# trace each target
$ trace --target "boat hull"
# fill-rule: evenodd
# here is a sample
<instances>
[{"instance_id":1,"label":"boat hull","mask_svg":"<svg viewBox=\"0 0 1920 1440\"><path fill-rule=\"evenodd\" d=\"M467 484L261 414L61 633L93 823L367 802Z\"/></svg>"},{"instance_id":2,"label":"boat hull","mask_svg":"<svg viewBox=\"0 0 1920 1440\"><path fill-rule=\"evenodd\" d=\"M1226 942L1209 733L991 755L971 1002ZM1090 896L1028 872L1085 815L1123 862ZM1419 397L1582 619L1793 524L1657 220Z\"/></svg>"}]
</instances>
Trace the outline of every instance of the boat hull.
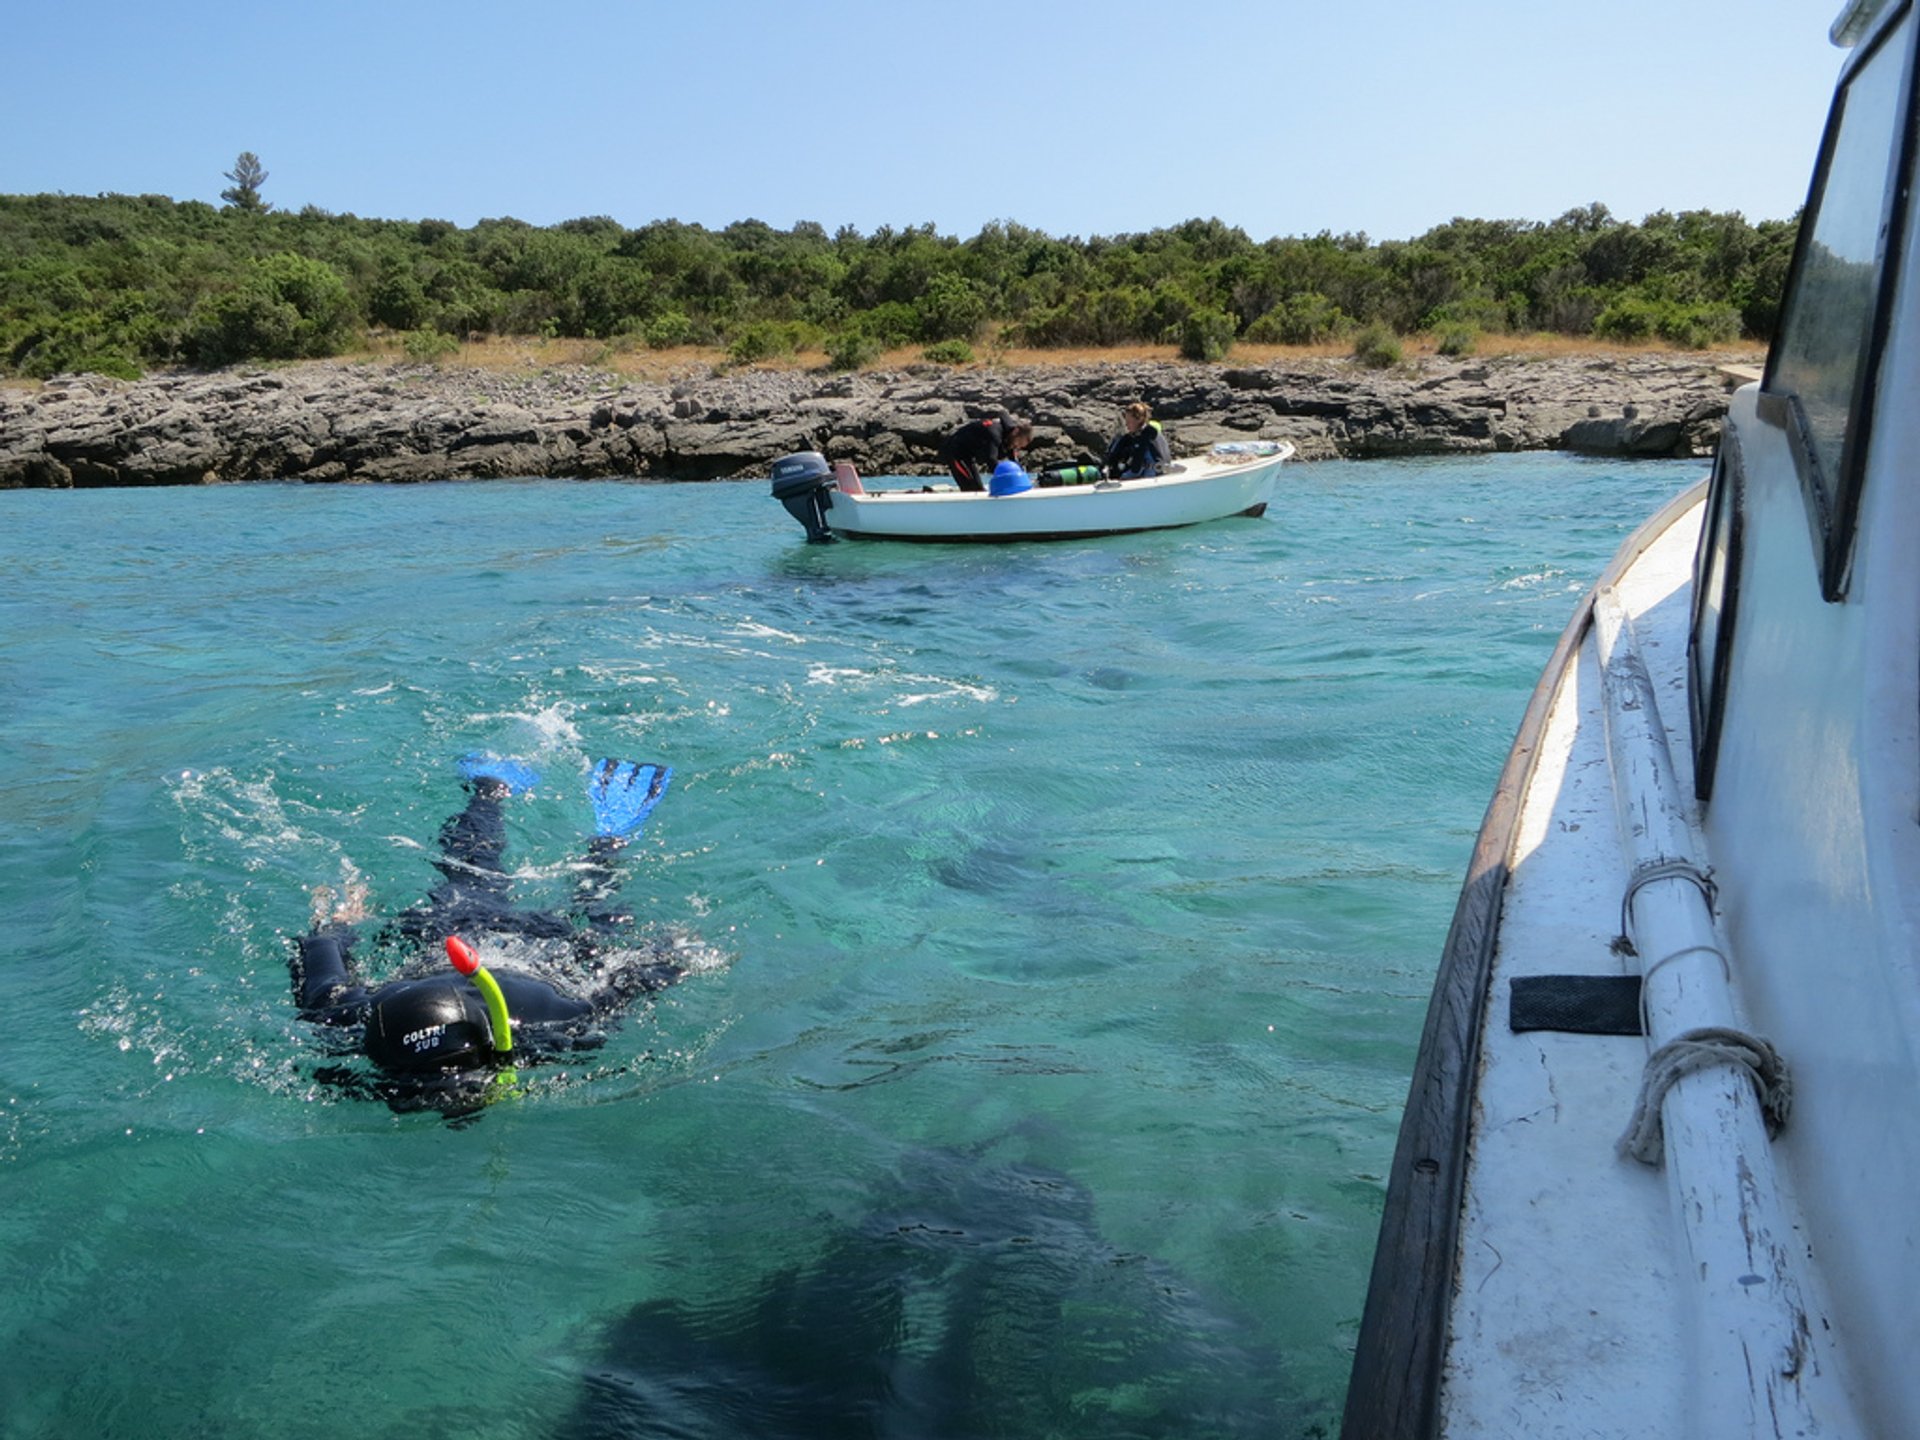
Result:
<instances>
[{"instance_id":1,"label":"boat hull","mask_svg":"<svg viewBox=\"0 0 1920 1440\"><path fill-rule=\"evenodd\" d=\"M1292 454L1292 446L1282 446L1274 455L1234 460L1205 457L1184 462L1167 476L1083 486L1036 488L1010 497L944 490L833 492L825 518L833 534L850 539L878 539L930 543L987 543L1080 539L1185 527L1230 517L1263 515L1272 498L1281 466Z\"/></svg>"}]
</instances>

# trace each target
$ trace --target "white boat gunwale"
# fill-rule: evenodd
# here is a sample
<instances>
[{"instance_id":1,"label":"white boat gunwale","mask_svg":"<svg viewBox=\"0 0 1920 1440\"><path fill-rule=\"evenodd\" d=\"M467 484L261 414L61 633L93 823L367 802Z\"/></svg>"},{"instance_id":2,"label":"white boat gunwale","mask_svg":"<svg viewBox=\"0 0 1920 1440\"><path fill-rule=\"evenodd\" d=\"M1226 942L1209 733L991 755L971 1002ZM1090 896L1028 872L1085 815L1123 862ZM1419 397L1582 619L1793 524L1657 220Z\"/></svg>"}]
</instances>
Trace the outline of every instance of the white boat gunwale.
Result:
<instances>
[{"instance_id":1,"label":"white boat gunwale","mask_svg":"<svg viewBox=\"0 0 1920 1440\"><path fill-rule=\"evenodd\" d=\"M1346 1402L1341 1435L1372 1440L1425 1440L1436 1433L1468 1166L1476 1082L1500 921L1520 819L1554 700L1595 624L1595 601L1668 529L1702 502L1702 481L1678 495L1637 529L1578 603L1530 698L1480 828L1438 967L1394 1156Z\"/></svg>"}]
</instances>

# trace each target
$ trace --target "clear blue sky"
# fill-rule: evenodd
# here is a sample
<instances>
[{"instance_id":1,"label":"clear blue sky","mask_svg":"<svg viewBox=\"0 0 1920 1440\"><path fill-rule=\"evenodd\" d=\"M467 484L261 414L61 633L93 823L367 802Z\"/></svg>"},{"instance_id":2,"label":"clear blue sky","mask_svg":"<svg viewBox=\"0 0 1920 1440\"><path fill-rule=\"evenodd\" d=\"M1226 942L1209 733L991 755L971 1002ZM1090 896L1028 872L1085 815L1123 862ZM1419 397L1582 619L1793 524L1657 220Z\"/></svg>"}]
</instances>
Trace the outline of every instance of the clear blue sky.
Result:
<instances>
[{"instance_id":1,"label":"clear blue sky","mask_svg":"<svg viewBox=\"0 0 1920 1440\"><path fill-rule=\"evenodd\" d=\"M1840 0L1110 0L986 0L964 7L910 0L545 0L339 0L322 4L0 0L0 193L150 193L215 202L239 151L260 155L270 204L392 219L514 217L539 225L603 214L632 227L667 216L716 228L741 219L873 228L927 223L962 239L1000 218L1060 236L1112 235L1216 216L1260 239L1330 230L1404 239L1455 216L1544 220L1597 200L1628 221L1661 209L1740 210L1751 220L1788 217L1801 203L1840 54L1825 37Z\"/></svg>"}]
</instances>

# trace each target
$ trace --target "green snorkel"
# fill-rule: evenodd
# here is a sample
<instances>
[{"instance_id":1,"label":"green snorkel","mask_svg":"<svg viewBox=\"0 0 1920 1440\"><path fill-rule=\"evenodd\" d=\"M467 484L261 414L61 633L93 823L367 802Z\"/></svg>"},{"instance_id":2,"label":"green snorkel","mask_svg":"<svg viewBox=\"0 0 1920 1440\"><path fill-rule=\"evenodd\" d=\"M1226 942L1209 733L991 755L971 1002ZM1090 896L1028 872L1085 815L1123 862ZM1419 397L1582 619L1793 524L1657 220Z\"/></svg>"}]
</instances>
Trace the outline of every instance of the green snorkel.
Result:
<instances>
[{"instance_id":1,"label":"green snorkel","mask_svg":"<svg viewBox=\"0 0 1920 1440\"><path fill-rule=\"evenodd\" d=\"M511 1022L506 1003L498 982L480 962L472 948L456 936L447 936L445 945L450 961L458 972L472 980L484 1000L488 1014L492 1045L497 1054L510 1060L513 1047Z\"/></svg>"}]
</instances>

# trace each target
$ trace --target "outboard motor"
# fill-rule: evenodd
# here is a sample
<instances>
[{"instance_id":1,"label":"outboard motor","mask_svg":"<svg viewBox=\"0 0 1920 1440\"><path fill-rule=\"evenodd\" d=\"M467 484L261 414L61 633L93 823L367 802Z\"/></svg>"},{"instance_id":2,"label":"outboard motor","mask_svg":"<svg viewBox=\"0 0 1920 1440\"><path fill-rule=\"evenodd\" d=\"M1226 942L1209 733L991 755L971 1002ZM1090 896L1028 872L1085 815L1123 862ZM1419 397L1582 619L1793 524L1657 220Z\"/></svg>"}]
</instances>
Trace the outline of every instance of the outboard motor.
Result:
<instances>
[{"instance_id":1,"label":"outboard motor","mask_svg":"<svg viewBox=\"0 0 1920 1440\"><path fill-rule=\"evenodd\" d=\"M786 456L774 462L771 472L771 492L805 528L810 542L825 542L834 539L826 520L834 483L831 467L819 451L806 451Z\"/></svg>"}]
</instances>

